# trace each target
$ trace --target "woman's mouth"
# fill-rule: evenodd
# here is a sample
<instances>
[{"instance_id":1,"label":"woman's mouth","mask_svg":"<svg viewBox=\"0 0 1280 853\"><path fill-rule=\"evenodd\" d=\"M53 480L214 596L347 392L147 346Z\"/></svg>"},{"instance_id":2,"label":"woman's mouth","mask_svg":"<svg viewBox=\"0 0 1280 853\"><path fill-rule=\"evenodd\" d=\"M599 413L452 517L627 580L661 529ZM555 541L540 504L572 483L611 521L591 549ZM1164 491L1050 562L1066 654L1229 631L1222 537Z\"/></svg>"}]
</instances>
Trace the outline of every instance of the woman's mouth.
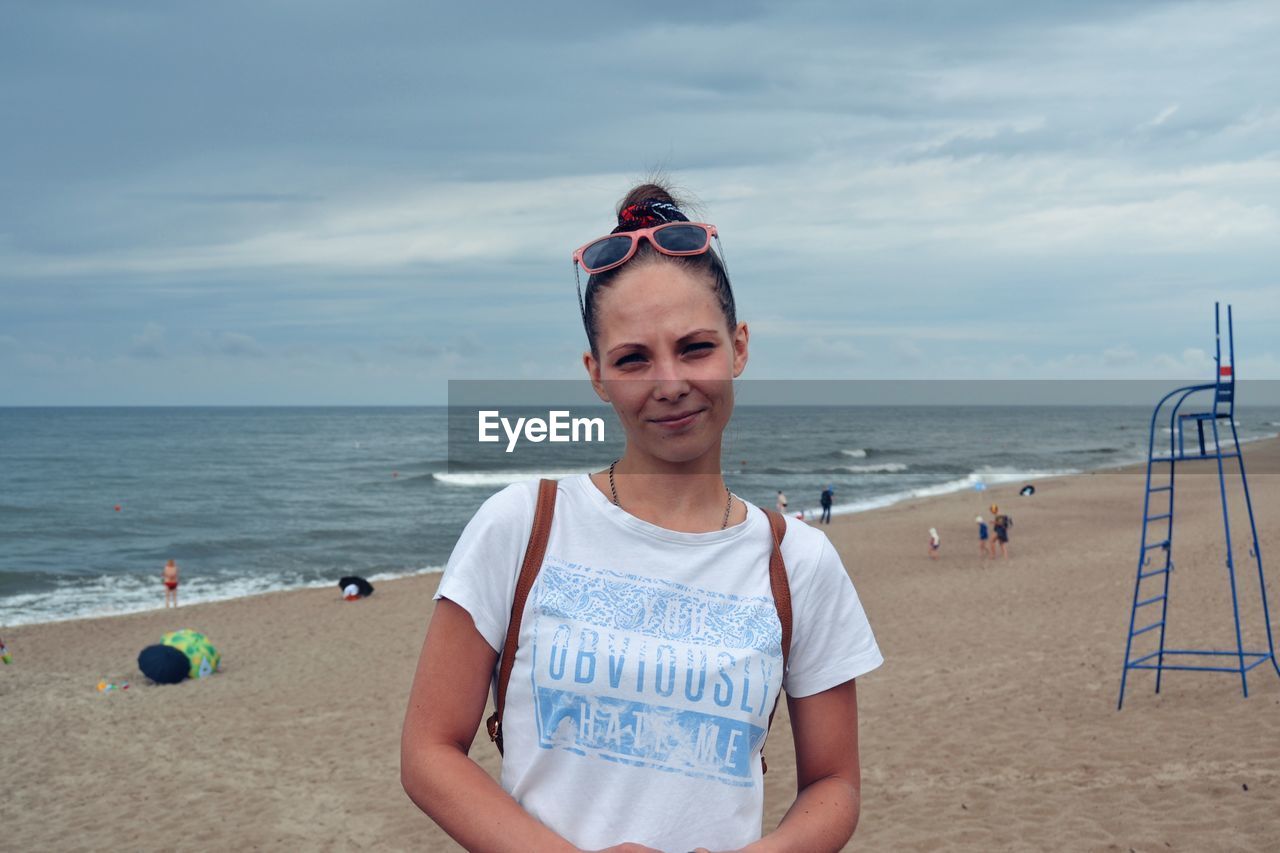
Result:
<instances>
[{"instance_id":1,"label":"woman's mouth","mask_svg":"<svg viewBox=\"0 0 1280 853\"><path fill-rule=\"evenodd\" d=\"M694 423L706 409L697 409L690 411L649 419L655 426L666 431L678 431L688 427Z\"/></svg>"}]
</instances>

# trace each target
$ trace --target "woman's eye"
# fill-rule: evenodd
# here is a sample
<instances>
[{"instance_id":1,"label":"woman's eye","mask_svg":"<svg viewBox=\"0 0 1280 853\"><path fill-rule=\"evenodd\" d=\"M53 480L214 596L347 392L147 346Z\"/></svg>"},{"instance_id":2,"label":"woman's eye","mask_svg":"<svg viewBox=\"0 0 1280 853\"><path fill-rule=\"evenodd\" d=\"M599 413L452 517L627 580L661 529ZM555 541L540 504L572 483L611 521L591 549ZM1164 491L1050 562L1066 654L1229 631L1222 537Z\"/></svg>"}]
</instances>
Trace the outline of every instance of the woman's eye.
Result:
<instances>
[{"instance_id":1,"label":"woman's eye","mask_svg":"<svg viewBox=\"0 0 1280 853\"><path fill-rule=\"evenodd\" d=\"M715 344L712 342L700 342L687 345L685 352L691 354L698 354L711 351L715 348Z\"/></svg>"},{"instance_id":2,"label":"woman's eye","mask_svg":"<svg viewBox=\"0 0 1280 853\"><path fill-rule=\"evenodd\" d=\"M630 353L618 359L615 363L615 367L619 367L642 362L644 359L643 355L639 353Z\"/></svg>"}]
</instances>

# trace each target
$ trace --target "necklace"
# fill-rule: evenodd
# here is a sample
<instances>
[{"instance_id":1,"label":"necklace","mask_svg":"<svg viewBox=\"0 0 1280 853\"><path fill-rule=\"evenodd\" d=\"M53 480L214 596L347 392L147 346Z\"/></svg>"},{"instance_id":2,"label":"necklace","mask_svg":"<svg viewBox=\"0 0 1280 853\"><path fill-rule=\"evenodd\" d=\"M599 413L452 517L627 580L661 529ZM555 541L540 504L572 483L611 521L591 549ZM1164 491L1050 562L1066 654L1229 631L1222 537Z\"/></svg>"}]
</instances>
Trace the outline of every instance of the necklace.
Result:
<instances>
[{"instance_id":1,"label":"necklace","mask_svg":"<svg viewBox=\"0 0 1280 853\"><path fill-rule=\"evenodd\" d=\"M619 459L615 459L610 465L608 475L613 504L621 508L616 489L614 473L616 465ZM733 497L727 486L726 489L727 500L721 527L721 530L726 529L732 505Z\"/></svg>"}]
</instances>

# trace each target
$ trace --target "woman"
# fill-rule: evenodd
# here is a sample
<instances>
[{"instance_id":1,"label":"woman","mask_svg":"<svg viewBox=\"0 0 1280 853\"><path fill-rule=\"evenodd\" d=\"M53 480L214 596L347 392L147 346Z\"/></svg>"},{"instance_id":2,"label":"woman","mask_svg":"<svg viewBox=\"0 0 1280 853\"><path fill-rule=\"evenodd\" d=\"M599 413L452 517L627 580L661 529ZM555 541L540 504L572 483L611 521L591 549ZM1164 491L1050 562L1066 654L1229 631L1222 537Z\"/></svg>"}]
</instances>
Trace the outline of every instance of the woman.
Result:
<instances>
[{"instance_id":1,"label":"woman","mask_svg":"<svg viewBox=\"0 0 1280 853\"><path fill-rule=\"evenodd\" d=\"M558 483L555 514L540 572L524 607L502 726L505 745L501 787L466 756L485 706L510 617L518 569L530 536L537 483L516 484L489 498L463 532L447 565L413 685L402 738L402 781L411 798L465 848L482 851L838 850L854 832L860 807L855 678L883 662L848 575L823 533L798 522L787 524L781 550L790 586L792 629L784 678L779 618L768 573L773 540L766 514L729 492L721 476L721 440L733 408L733 381L748 363L748 326L738 321L727 274L711 243L715 228L689 221L665 188L642 184L623 201L614 231L574 254L590 277L580 303L590 349L582 359L598 396L613 406L626 434L625 453L606 469ZM761 749L780 688L787 688L800 787L795 803L776 829L760 841L763 792Z\"/></svg>"},{"instance_id":2,"label":"woman","mask_svg":"<svg viewBox=\"0 0 1280 853\"><path fill-rule=\"evenodd\" d=\"M1011 518L1006 514L1000 513L997 505L993 504L990 509L993 516L993 530L995 539L991 544L991 556L995 559L997 546L1002 558L1008 558L1008 544L1009 540L1008 529L1012 525Z\"/></svg>"}]
</instances>

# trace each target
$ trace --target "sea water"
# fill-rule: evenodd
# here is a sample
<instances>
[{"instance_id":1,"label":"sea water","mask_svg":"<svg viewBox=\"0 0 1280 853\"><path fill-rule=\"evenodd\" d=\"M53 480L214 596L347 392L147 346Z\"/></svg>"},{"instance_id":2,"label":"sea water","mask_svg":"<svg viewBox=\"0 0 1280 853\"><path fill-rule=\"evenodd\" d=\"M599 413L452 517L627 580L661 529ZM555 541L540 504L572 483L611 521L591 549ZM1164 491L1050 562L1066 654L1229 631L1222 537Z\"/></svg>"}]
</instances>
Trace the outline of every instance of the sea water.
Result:
<instances>
[{"instance_id":1,"label":"sea water","mask_svg":"<svg viewBox=\"0 0 1280 853\"><path fill-rule=\"evenodd\" d=\"M0 408L0 626L135 611L162 606L161 567L171 557L182 568L181 603L216 600L299 586L328 586L347 573L378 579L441 570L463 525L487 497L513 481L606 468L620 444L605 443L588 463L580 451L544 446L535 468L468 467L449 457L447 409L427 408ZM791 511L815 512L822 489L835 486L836 513L861 511L914 497L1012 483L1143 461L1148 437L1149 407L925 406L895 407L739 407L726 434L722 464L730 489L749 501L772 508L779 488L788 495ZM1237 410L1242 440L1276 434L1280 409Z\"/></svg>"}]
</instances>

